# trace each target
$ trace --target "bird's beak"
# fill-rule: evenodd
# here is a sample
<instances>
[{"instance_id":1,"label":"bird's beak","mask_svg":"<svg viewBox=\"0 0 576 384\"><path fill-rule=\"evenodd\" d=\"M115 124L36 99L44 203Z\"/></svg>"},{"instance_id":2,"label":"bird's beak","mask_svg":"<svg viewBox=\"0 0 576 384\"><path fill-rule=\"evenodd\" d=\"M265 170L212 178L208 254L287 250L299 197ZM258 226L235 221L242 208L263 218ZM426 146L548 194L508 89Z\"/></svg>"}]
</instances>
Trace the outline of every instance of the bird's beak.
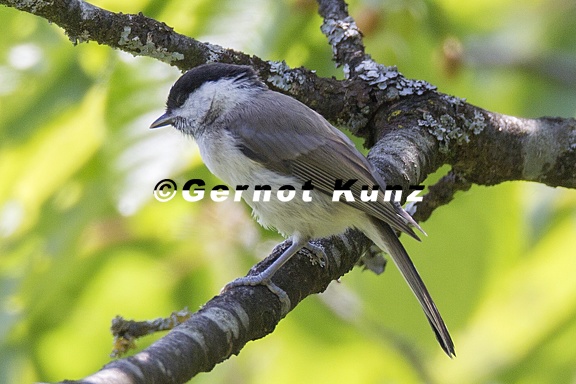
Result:
<instances>
[{"instance_id":1,"label":"bird's beak","mask_svg":"<svg viewBox=\"0 0 576 384\"><path fill-rule=\"evenodd\" d=\"M169 125L173 125L173 124L175 117L169 111L158 118L150 125L150 129L160 128L161 127Z\"/></svg>"}]
</instances>

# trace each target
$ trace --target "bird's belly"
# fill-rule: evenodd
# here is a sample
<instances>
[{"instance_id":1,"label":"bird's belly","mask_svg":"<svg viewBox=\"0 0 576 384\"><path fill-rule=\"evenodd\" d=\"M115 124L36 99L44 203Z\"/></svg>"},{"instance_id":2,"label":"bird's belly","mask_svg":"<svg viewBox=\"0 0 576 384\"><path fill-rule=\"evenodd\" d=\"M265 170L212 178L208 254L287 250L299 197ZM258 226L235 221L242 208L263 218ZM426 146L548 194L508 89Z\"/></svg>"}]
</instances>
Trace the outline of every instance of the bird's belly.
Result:
<instances>
[{"instance_id":1,"label":"bird's belly","mask_svg":"<svg viewBox=\"0 0 576 384\"><path fill-rule=\"evenodd\" d=\"M319 192L312 191L310 195L310 201L303 201L301 189L296 191L296 195L291 201L279 201L273 190L270 202L257 202L246 200L253 209L254 215L258 218L258 222L264 226L276 228L281 233L286 236L297 233L314 238L319 238L340 233L349 227L355 226L358 216L363 216L361 212L340 202L332 202L328 196Z\"/></svg>"}]
</instances>

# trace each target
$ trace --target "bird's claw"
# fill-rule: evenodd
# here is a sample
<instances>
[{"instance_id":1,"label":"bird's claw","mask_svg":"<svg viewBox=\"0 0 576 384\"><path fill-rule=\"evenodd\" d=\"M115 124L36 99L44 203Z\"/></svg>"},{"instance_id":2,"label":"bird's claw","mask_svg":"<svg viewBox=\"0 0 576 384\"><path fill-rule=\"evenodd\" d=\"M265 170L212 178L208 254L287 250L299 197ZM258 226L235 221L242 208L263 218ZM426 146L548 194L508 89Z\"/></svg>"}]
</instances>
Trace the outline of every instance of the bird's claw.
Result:
<instances>
[{"instance_id":1,"label":"bird's claw","mask_svg":"<svg viewBox=\"0 0 576 384\"><path fill-rule=\"evenodd\" d=\"M310 241L303 249L308 255L313 266L314 265L318 265L323 268L326 266L328 259L323 247L320 245L312 244Z\"/></svg>"},{"instance_id":2,"label":"bird's claw","mask_svg":"<svg viewBox=\"0 0 576 384\"><path fill-rule=\"evenodd\" d=\"M285 291L280 288L275 284L268 278L261 273L260 274L242 277L236 279L229 283L222 289L221 293L228 291L233 288L241 286L255 286L262 285L266 287L273 293L277 296L281 304L281 311L283 316L287 314L291 307L291 302L289 297Z\"/></svg>"}]
</instances>

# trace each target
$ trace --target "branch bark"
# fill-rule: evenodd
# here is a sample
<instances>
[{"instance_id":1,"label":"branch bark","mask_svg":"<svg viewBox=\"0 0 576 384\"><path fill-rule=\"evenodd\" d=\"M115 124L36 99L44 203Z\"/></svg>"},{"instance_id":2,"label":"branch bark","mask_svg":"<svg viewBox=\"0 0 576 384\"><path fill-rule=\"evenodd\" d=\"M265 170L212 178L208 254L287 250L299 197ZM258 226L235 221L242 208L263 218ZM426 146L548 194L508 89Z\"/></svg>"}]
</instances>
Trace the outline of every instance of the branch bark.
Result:
<instances>
[{"instance_id":1,"label":"branch bark","mask_svg":"<svg viewBox=\"0 0 576 384\"><path fill-rule=\"evenodd\" d=\"M153 57L185 70L206 62L224 62L252 65L271 88L295 97L338 125L343 125L367 140L366 146L371 147L378 141L383 141L371 156L382 164L404 164L400 184L404 186L421 183L426 176L443 164L451 164L460 177L481 185L491 185L505 181L522 180L542 182L552 187L576 188L576 123L574 119L549 118L521 119L490 112L466 103L461 99L437 92L433 86L423 81L406 79L395 67L387 67L374 62L364 51L359 30L347 12L346 2L339 0L319 0L319 11L324 19L322 28L333 48L335 61L344 67L349 80L339 81L317 77L312 71L303 68L291 69L283 63L268 62L256 57L215 45L204 43L177 33L165 24L144 16L109 12L80 0L32 0L28 1L0 0L0 3L44 18L62 27L73 43L93 41L137 55ZM387 156L389 146L400 147L394 159ZM402 137L408 148L393 142ZM405 156L400 153L415 152Z\"/></svg>"},{"instance_id":2,"label":"branch bark","mask_svg":"<svg viewBox=\"0 0 576 384\"><path fill-rule=\"evenodd\" d=\"M0 0L2 4L42 17L62 27L74 44L93 41L137 55L153 57L184 70L208 62L224 62L252 65L271 88L289 94L315 109L332 122L345 125L354 133L366 139L366 145L372 147L369 158L391 184L406 187L419 184L442 164L451 164L454 170L438 184L416 213L416 219L425 220L438 207L450 201L455 190L467 190L471 184L492 185L505 181L524 180L576 189L576 120L556 118L522 119L489 112L469 104L458 98L443 94L424 81L407 79L395 68L376 63L365 52L360 32L347 11L346 2L339 0L319 0L319 11L324 20L322 29L332 46L335 62L344 68L347 80L322 79L305 68L291 69L283 63L268 62L254 56L197 41L177 33L165 24L144 16L112 13L79 0L26 1ZM78 382L89 383L115 383L184 382L199 372L211 370L214 365L239 352L248 341L260 338L273 331L277 323L285 316L276 297L263 287L237 287L214 298L188 320L150 347L132 357L112 362L96 373ZM320 241L328 257L327 268L311 268L306 252L300 252L274 277L274 282L290 296L292 310L305 296L323 291L330 282L349 271L371 244L360 232L349 231L343 235ZM250 273L255 273L266 267L284 247L284 242L271 256L254 267Z\"/></svg>"},{"instance_id":3,"label":"branch bark","mask_svg":"<svg viewBox=\"0 0 576 384\"><path fill-rule=\"evenodd\" d=\"M244 286L234 288L213 298L187 320L151 346L134 356L113 361L94 374L75 383L102 383L110 384L143 383L182 383L187 381L198 373L210 371L215 365L240 352L247 342L261 338L272 332L277 324L285 315L277 296L263 286L249 287ZM317 241L325 250L328 259L325 268L310 267L309 255L305 251L301 251L286 264L282 271L274 276L274 283L289 295L292 309L307 296L324 291L330 282L348 272L355 264L360 256L371 246L371 242L359 231L349 231L343 235ZM265 269L289 244L285 242L278 246L270 256L252 268L249 274L253 274Z\"/></svg>"}]
</instances>

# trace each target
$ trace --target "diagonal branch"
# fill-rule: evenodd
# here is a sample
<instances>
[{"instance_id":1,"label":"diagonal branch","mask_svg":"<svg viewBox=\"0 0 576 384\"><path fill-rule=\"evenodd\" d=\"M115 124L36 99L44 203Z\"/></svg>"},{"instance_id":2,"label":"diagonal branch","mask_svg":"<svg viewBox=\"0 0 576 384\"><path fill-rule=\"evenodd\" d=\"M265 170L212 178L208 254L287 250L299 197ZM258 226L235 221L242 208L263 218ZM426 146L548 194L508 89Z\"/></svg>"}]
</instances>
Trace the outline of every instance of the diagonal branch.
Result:
<instances>
[{"instance_id":1,"label":"diagonal branch","mask_svg":"<svg viewBox=\"0 0 576 384\"><path fill-rule=\"evenodd\" d=\"M160 60L183 69L206 62L213 55L222 55L222 49L218 46L200 43L194 39L178 34L165 24L148 18L141 14L135 15L130 14L114 13L80 0L26 1L4 0L0 3L41 17L62 27L71 41L75 44L92 41L128 52L134 55L149 56ZM241 59L245 59L247 55L235 52ZM234 54L229 50L228 55Z\"/></svg>"},{"instance_id":2,"label":"diagonal branch","mask_svg":"<svg viewBox=\"0 0 576 384\"><path fill-rule=\"evenodd\" d=\"M155 58L183 70L187 70L204 63L213 62L233 63L252 66L256 69L263 80L273 89L290 95L305 103L332 120L347 121L356 113L356 105L346 105L346 94L364 104L369 102L367 98L369 86L361 82L350 84L345 88L335 79L320 78L311 70L303 68L291 69L284 63L265 61L260 58L213 44L203 43L178 33L166 24L139 14L114 13L81 0L0 0L0 4L39 16L63 28L66 34L73 44L93 42L118 49L136 56L145 56Z\"/></svg>"},{"instance_id":3,"label":"diagonal branch","mask_svg":"<svg viewBox=\"0 0 576 384\"><path fill-rule=\"evenodd\" d=\"M243 286L230 289L208 302L187 320L151 346L134 356L113 361L94 374L77 382L94 384L99 383L113 384L170 382L175 383L185 382L200 372L208 372L218 363L240 352L247 342L261 338L272 332L280 320L286 315L282 310L278 297L263 286L251 287ZM372 243L358 231L348 231L346 234L319 241L328 258L325 268L311 267L306 251L301 251L283 267L282 272L274 275L273 282L289 295L292 310L300 301L311 294L324 291L330 282L347 273ZM263 270L278 256L284 251L287 241L276 248L272 255L255 266L249 273L253 274Z\"/></svg>"}]
</instances>

